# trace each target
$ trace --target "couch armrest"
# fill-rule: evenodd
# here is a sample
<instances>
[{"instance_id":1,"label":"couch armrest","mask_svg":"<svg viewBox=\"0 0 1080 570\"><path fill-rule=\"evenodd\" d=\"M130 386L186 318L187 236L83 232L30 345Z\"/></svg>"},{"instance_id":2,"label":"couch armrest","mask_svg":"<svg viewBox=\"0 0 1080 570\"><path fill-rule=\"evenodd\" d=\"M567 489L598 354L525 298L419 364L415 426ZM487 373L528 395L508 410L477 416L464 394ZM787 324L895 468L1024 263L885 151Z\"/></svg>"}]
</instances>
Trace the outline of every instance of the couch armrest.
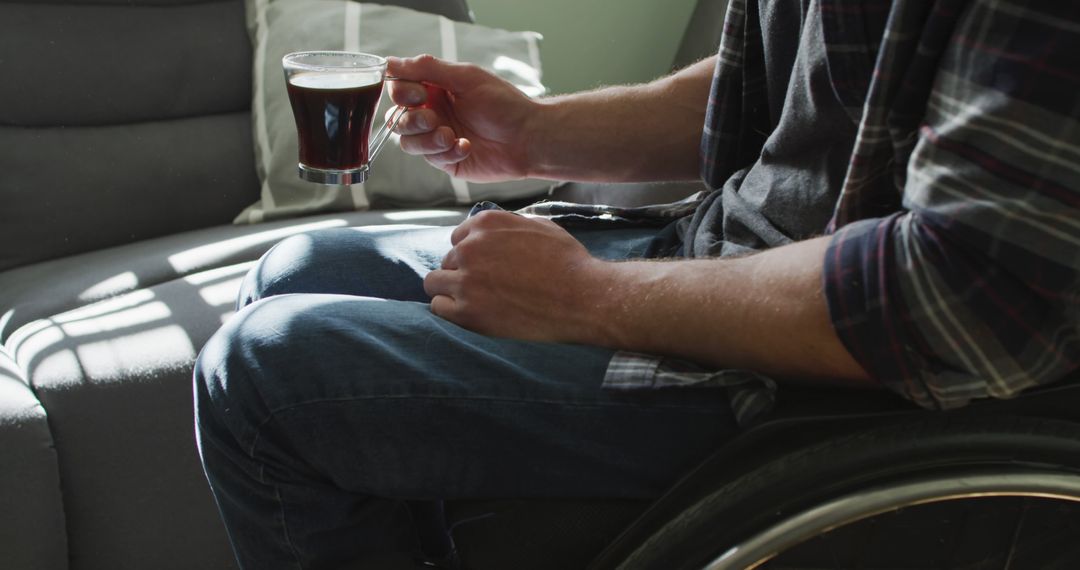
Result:
<instances>
[{"instance_id":1,"label":"couch armrest","mask_svg":"<svg viewBox=\"0 0 1080 570\"><path fill-rule=\"evenodd\" d=\"M4 513L0 518L0 557L5 567L29 570L55 570L68 568L67 543L57 457L44 409L30 388L21 369L0 345L0 513Z\"/></svg>"}]
</instances>

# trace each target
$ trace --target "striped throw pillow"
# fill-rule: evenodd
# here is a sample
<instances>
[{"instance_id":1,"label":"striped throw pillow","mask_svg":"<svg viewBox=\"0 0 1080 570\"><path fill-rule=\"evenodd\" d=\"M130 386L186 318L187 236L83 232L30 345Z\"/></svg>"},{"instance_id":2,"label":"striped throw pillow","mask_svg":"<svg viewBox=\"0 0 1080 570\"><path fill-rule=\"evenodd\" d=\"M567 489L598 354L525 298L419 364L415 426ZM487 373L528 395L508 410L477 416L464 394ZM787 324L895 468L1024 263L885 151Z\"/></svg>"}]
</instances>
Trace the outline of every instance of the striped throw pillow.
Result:
<instances>
[{"instance_id":1,"label":"striped throw pillow","mask_svg":"<svg viewBox=\"0 0 1080 570\"><path fill-rule=\"evenodd\" d=\"M531 97L544 94L538 50L539 35L533 32L513 32L449 20L445 17L398 7L338 0L246 0L249 30L254 44L253 122L257 171L262 184L260 200L243 211L234 221L248 223L319 213L376 208L396 208L468 205L481 200L497 201L538 196L547 192L551 182L530 179L503 183L481 184L461 181L427 164L422 158L403 154L395 134L372 166L372 175L365 183L349 186L323 186L300 180L297 174L297 137L280 61L288 52L310 50L347 50L402 57L430 53L448 60L476 63L509 81ZM392 105L384 94L377 117Z\"/></svg>"}]
</instances>

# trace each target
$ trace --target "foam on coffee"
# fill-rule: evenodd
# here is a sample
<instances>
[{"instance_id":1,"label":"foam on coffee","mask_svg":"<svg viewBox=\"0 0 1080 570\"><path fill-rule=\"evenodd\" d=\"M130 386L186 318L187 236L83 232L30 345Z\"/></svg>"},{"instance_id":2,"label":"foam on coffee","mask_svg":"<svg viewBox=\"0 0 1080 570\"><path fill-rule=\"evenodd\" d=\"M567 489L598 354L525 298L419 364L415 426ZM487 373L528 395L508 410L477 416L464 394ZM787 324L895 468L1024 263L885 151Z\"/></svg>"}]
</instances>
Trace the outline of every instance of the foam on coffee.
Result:
<instances>
[{"instance_id":1,"label":"foam on coffee","mask_svg":"<svg viewBox=\"0 0 1080 570\"><path fill-rule=\"evenodd\" d=\"M298 73L289 78L289 83L301 88L325 90L354 89L379 84L383 79L379 72L361 71L337 73Z\"/></svg>"}]
</instances>

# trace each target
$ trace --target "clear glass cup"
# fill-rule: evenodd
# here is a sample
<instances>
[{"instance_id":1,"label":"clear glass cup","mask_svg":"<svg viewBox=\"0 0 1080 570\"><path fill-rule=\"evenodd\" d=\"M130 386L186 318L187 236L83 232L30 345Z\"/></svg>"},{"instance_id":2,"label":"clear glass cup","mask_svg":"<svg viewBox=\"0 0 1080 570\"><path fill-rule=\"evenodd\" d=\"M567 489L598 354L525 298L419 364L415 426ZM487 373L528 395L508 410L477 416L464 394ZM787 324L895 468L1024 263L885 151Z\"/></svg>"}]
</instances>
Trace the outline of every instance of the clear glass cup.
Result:
<instances>
[{"instance_id":1,"label":"clear glass cup","mask_svg":"<svg viewBox=\"0 0 1080 570\"><path fill-rule=\"evenodd\" d=\"M287 54L282 61L288 93L298 133L299 151L299 178L316 183L332 185L361 183L368 179L371 165L405 111L405 107L396 107L374 138L370 137L386 77L386 59L372 54L337 51L306 51Z\"/></svg>"}]
</instances>

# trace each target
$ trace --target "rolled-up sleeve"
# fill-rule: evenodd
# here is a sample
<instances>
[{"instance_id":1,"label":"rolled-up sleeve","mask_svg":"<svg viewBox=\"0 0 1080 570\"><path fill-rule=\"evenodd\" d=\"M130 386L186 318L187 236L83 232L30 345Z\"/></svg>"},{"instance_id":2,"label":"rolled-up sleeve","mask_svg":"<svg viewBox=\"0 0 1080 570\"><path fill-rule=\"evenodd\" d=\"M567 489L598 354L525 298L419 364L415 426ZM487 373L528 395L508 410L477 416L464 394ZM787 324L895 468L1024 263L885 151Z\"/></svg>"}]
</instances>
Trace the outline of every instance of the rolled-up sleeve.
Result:
<instances>
[{"instance_id":1,"label":"rolled-up sleeve","mask_svg":"<svg viewBox=\"0 0 1080 570\"><path fill-rule=\"evenodd\" d=\"M972 40L954 50L955 60L942 63L907 171L903 211L888 217L857 221L840 228L833 237L825 261L824 289L835 331L856 360L877 380L924 407L950 409L983 397L1008 398L1029 387L1058 380L1080 366L1080 98L1080 33L1053 28L1049 20L1016 24L1007 42L988 46ZM1038 41L1039 53L1020 50L1025 41L1035 41L1040 29L1061 45Z\"/></svg>"}]
</instances>

